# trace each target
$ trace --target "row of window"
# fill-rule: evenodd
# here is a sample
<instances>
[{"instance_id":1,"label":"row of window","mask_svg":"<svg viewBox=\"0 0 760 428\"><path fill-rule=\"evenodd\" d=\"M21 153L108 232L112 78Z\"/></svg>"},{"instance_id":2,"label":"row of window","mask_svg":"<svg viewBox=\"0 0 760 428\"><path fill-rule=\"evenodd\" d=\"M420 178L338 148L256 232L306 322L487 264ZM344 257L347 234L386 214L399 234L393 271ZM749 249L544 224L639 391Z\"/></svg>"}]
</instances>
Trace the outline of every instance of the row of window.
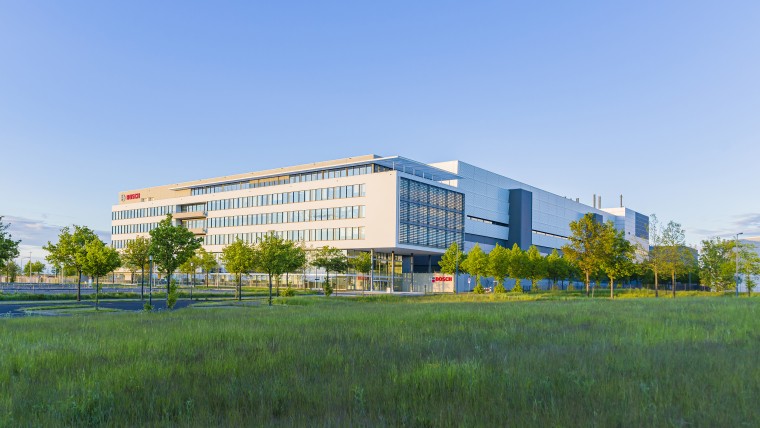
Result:
<instances>
[{"instance_id":1,"label":"row of window","mask_svg":"<svg viewBox=\"0 0 760 428\"><path fill-rule=\"evenodd\" d=\"M234 183L219 185L212 185L191 189L191 195L199 195L263 187L286 184L303 182L316 181L326 179L361 175L384 171L388 168L377 165L369 164L367 165L328 169L319 171L253 180L247 180Z\"/></svg>"},{"instance_id":2,"label":"row of window","mask_svg":"<svg viewBox=\"0 0 760 428\"><path fill-rule=\"evenodd\" d=\"M355 185L341 186L317 189L253 196L210 201L206 205L207 211L233 209L262 206L277 205L295 203L361 197L365 196L365 184L357 184Z\"/></svg>"},{"instance_id":3,"label":"row of window","mask_svg":"<svg viewBox=\"0 0 760 428\"><path fill-rule=\"evenodd\" d=\"M147 233L159 226L157 222L152 223L147 223L124 225L120 225L112 226L112 235L123 234Z\"/></svg>"},{"instance_id":4,"label":"row of window","mask_svg":"<svg viewBox=\"0 0 760 428\"><path fill-rule=\"evenodd\" d=\"M349 206L345 207L341 207L268 213L209 218L205 221L209 228L226 227L232 227L254 225L307 222L340 219L352 219L365 217L365 206Z\"/></svg>"},{"instance_id":5,"label":"row of window","mask_svg":"<svg viewBox=\"0 0 760 428\"><path fill-rule=\"evenodd\" d=\"M218 200L182 206L179 208L180 212L212 211L284 204L361 197L365 196L365 184L360 184L352 185L270 194ZM175 206L156 207L116 211L112 213L112 220L117 220L159 216L163 216L169 213L174 213Z\"/></svg>"},{"instance_id":6,"label":"row of window","mask_svg":"<svg viewBox=\"0 0 760 428\"><path fill-rule=\"evenodd\" d=\"M365 240L364 227L346 227L344 228L329 228L317 229L295 230L272 232L259 232L228 234L206 235L204 245L229 245L240 239L247 243L255 243L260 241L268 234L273 233L283 239L300 242L319 241Z\"/></svg>"},{"instance_id":7,"label":"row of window","mask_svg":"<svg viewBox=\"0 0 760 428\"><path fill-rule=\"evenodd\" d=\"M169 206L152 207L148 208L132 209L117 211L112 212L112 220L117 220L139 218L145 217L164 216L167 214L174 213L174 205L167 205Z\"/></svg>"},{"instance_id":8,"label":"row of window","mask_svg":"<svg viewBox=\"0 0 760 428\"><path fill-rule=\"evenodd\" d=\"M408 224L399 224L399 243L444 249L449 247L455 241L462 249L463 241L463 233L454 231L434 228L425 226Z\"/></svg>"}]
</instances>

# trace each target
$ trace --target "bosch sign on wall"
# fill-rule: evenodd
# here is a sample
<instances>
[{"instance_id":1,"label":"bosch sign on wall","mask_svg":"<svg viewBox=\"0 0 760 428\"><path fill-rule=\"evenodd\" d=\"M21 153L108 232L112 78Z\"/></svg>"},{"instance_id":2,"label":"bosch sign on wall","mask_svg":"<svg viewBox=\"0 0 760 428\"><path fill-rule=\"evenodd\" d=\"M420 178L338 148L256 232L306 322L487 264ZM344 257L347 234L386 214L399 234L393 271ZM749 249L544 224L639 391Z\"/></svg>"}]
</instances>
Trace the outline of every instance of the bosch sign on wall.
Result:
<instances>
[{"instance_id":1,"label":"bosch sign on wall","mask_svg":"<svg viewBox=\"0 0 760 428\"><path fill-rule=\"evenodd\" d=\"M127 200L133 200L140 199L141 195L140 193L131 193L133 194L128 194L122 195L122 201Z\"/></svg>"}]
</instances>

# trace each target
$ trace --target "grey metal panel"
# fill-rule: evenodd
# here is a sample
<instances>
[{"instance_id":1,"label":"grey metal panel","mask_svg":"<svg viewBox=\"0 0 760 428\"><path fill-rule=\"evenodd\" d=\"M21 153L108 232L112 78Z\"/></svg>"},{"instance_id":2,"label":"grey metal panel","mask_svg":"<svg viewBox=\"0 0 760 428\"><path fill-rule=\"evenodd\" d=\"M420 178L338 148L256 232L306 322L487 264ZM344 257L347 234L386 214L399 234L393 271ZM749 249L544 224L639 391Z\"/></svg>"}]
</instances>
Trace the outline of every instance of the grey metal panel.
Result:
<instances>
[{"instance_id":1,"label":"grey metal panel","mask_svg":"<svg viewBox=\"0 0 760 428\"><path fill-rule=\"evenodd\" d=\"M533 214L532 203L532 192L524 189L509 189L509 246L516 244L525 251L532 245L532 218Z\"/></svg>"}]
</instances>

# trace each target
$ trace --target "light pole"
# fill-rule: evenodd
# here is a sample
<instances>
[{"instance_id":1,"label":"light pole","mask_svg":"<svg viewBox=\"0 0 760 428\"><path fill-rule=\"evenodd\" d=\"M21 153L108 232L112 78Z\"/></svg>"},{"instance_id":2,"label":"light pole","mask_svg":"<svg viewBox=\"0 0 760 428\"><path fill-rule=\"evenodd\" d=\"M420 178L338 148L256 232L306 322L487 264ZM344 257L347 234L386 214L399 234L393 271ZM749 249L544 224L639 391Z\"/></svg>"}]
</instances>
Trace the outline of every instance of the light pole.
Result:
<instances>
[{"instance_id":1,"label":"light pole","mask_svg":"<svg viewBox=\"0 0 760 428\"><path fill-rule=\"evenodd\" d=\"M153 256L149 254L149 304L152 308L152 285L153 277L152 279L153 260Z\"/></svg>"},{"instance_id":2,"label":"light pole","mask_svg":"<svg viewBox=\"0 0 760 428\"><path fill-rule=\"evenodd\" d=\"M735 294L737 298L739 295L739 255L738 236L743 234L743 232L742 232L735 234L735 241L736 263L736 283Z\"/></svg>"}]
</instances>

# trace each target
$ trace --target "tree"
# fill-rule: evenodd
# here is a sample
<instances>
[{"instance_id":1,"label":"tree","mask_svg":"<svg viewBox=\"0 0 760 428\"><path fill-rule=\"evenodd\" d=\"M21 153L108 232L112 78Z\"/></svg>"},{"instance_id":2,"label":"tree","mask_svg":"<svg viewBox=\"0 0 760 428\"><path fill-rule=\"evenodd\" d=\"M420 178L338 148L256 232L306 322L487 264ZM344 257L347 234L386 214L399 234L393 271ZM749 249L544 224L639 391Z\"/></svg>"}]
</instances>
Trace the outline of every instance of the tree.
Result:
<instances>
[{"instance_id":1,"label":"tree","mask_svg":"<svg viewBox=\"0 0 760 428\"><path fill-rule=\"evenodd\" d=\"M523 292L521 285L521 280L527 276L528 272L528 262L526 253L515 243L509 251L509 255L508 257L509 263L508 267L509 277L515 280L515 285L512 290L514 292Z\"/></svg>"},{"instance_id":2,"label":"tree","mask_svg":"<svg viewBox=\"0 0 760 428\"><path fill-rule=\"evenodd\" d=\"M481 277L488 274L488 255L480 248L479 244L476 243L474 247L469 251L466 258L463 262L461 268L464 271L471 275L475 276L476 280L476 285L472 292L482 295L485 291L481 284Z\"/></svg>"},{"instance_id":3,"label":"tree","mask_svg":"<svg viewBox=\"0 0 760 428\"><path fill-rule=\"evenodd\" d=\"M754 275L760 275L760 256L755 250L755 246L751 244L739 243L739 273L744 275L745 287L746 285L748 296L751 296L752 291L756 285L756 282L753 278Z\"/></svg>"},{"instance_id":4,"label":"tree","mask_svg":"<svg viewBox=\"0 0 760 428\"><path fill-rule=\"evenodd\" d=\"M65 227L61 230L57 244L49 243L42 248L49 253L46 260L55 265L61 265L64 269L71 268L75 269L77 273L77 301L81 301L81 279L83 271L82 263L86 254L85 246L90 242L99 239L93 231L85 226L72 225L75 232L71 233L69 227Z\"/></svg>"},{"instance_id":5,"label":"tree","mask_svg":"<svg viewBox=\"0 0 760 428\"><path fill-rule=\"evenodd\" d=\"M206 287L210 286L209 285L209 272L214 269L218 267L217 261L213 253L209 252L202 248L199 248L196 252L196 256L199 261L199 266L205 274L205 279Z\"/></svg>"},{"instance_id":6,"label":"tree","mask_svg":"<svg viewBox=\"0 0 760 428\"><path fill-rule=\"evenodd\" d=\"M99 278L118 268L122 264L118 252L114 249L105 245L99 238L97 238L88 242L85 246L85 251L79 255L83 273L95 277L96 283L96 310L98 309L99 303Z\"/></svg>"},{"instance_id":7,"label":"tree","mask_svg":"<svg viewBox=\"0 0 760 428\"><path fill-rule=\"evenodd\" d=\"M567 278L570 270L567 261L559 255L557 249L553 249L551 253L546 258L546 267L547 277L552 280L552 288L556 285L557 281Z\"/></svg>"},{"instance_id":8,"label":"tree","mask_svg":"<svg viewBox=\"0 0 760 428\"><path fill-rule=\"evenodd\" d=\"M372 260L370 252L360 252L357 256L350 260L352 266L356 271L365 275L368 275L372 267ZM362 288L365 289L366 285Z\"/></svg>"},{"instance_id":9,"label":"tree","mask_svg":"<svg viewBox=\"0 0 760 428\"><path fill-rule=\"evenodd\" d=\"M12 240L12 236L7 231L11 224L3 224L2 220L4 216L0 216L0 267L4 267L12 262L13 259L19 255L18 247L20 243L20 240L16 241Z\"/></svg>"},{"instance_id":10,"label":"tree","mask_svg":"<svg viewBox=\"0 0 760 428\"><path fill-rule=\"evenodd\" d=\"M535 245L531 245L526 253L526 260L527 260L525 277L531 280L531 292L539 291L538 281L539 281L547 277L548 272L545 258L541 255L538 249Z\"/></svg>"},{"instance_id":11,"label":"tree","mask_svg":"<svg viewBox=\"0 0 760 428\"><path fill-rule=\"evenodd\" d=\"M169 301L171 278L178 267L187 261L201 245L201 239L195 237L193 233L181 226L176 226L172 225L172 214L167 214L166 218L160 221L158 226L149 232L150 236L150 252L159 271L165 274L167 278L167 305Z\"/></svg>"},{"instance_id":12,"label":"tree","mask_svg":"<svg viewBox=\"0 0 760 428\"><path fill-rule=\"evenodd\" d=\"M587 213L581 219L570 223L571 235L569 238L570 242L561 248L566 258L573 262L585 277L586 295L589 296L590 292L590 276L599 270L603 257L604 246L602 240L604 225L596 220L593 213Z\"/></svg>"},{"instance_id":13,"label":"tree","mask_svg":"<svg viewBox=\"0 0 760 428\"><path fill-rule=\"evenodd\" d=\"M267 273L268 277L269 292L268 301L270 307L272 304L272 278L280 275L286 272L289 266L288 259L292 254L290 253L293 244L285 240L273 233L269 233L256 245L256 270Z\"/></svg>"},{"instance_id":14,"label":"tree","mask_svg":"<svg viewBox=\"0 0 760 428\"><path fill-rule=\"evenodd\" d=\"M610 299L614 298L614 280L631 274L635 267L633 260L635 252L635 248L625 237L624 231L616 229L612 223L608 222L604 227L603 235L602 239L604 244L604 255L600 266L602 271L609 277Z\"/></svg>"},{"instance_id":15,"label":"tree","mask_svg":"<svg viewBox=\"0 0 760 428\"><path fill-rule=\"evenodd\" d=\"M324 269L326 273L326 286L330 288L329 277L329 272L342 272L346 270L348 266L346 258L342 251L333 247L325 246L317 250L311 263L315 267ZM326 294L327 294L328 288L325 288Z\"/></svg>"},{"instance_id":16,"label":"tree","mask_svg":"<svg viewBox=\"0 0 760 428\"><path fill-rule=\"evenodd\" d=\"M654 277L655 293L655 297L659 297L659 274L667 269L662 237L663 231L656 215L651 213L648 227L649 241L650 248L648 250L648 255L646 265L652 272Z\"/></svg>"},{"instance_id":17,"label":"tree","mask_svg":"<svg viewBox=\"0 0 760 428\"><path fill-rule=\"evenodd\" d=\"M680 224L673 221L670 221L662 232L661 244L662 246L661 254L663 261L664 269L671 274L672 284L672 292L674 299L676 295L676 274L681 272L686 271L688 260L683 252L688 251L685 246L685 233Z\"/></svg>"},{"instance_id":18,"label":"tree","mask_svg":"<svg viewBox=\"0 0 760 428\"><path fill-rule=\"evenodd\" d=\"M127 242L126 247L123 252L122 257L124 265L128 267L134 277L134 272L139 269L141 270L141 300L144 300L144 280L145 268L149 265L150 247L150 239L140 236L133 240Z\"/></svg>"},{"instance_id":19,"label":"tree","mask_svg":"<svg viewBox=\"0 0 760 428\"><path fill-rule=\"evenodd\" d=\"M45 268L45 264L39 261L33 261L35 262L28 261L24 267L24 272L30 277L35 274L41 274Z\"/></svg>"},{"instance_id":20,"label":"tree","mask_svg":"<svg viewBox=\"0 0 760 428\"><path fill-rule=\"evenodd\" d=\"M719 238L712 238L701 242L702 248L699 255L700 277L702 284L714 290L721 291L734 286L735 260L732 251L734 243L728 240L723 240Z\"/></svg>"},{"instance_id":21,"label":"tree","mask_svg":"<svg viewBox=\"0 0 760 428\"><path fill-rule=\"evenodd\" d=\"M8 260L3 267L3 272L6 277L6 282L15 282L17 275L21 273L21 269L19 265L12 260Z\"/></svg>"},{"instance_id":22,"label":"tree","mask_svg":"<svg viewBox=\"0 0 760 428\"><path fill-rule=\"evenodd\" d=\"M447 249L438 263L440 268L441 273L448 274L456 274L457 269L461 267L466 257L464 253L459 248L457 243L453 242Z\"/></svg>"},{"instance_id":23,"label":"tree","mask_svg":"<svg viewBox=\"0 0 760 428\"><path fill-rule=\"evenodd\" d=\"M495 285L494 290L495 293L505 293L506 291L504 284L505 278L509 275L510 251L498 244L497 243L488 256L488 275L493 276L497 284Z\"/></svg>"},{"instance_id":24,"label":"tree","mask_svg":"<svg viewBox=\"0 0 760 428\"><path fill-rule=\"evenodd\" d=\"M242 300L242 275L252 272L256 267L256 249L238 238L234 243L227 246L223 249L221 259L224 264L227 271L234 274L237 282L237 295L238 301Z\"/></svg>"},{"instance_id":25,"label":"tree","mask_svg":"<svg viewBox=\"0 0 760 428\"><path fill-rule=\"evenodd\" d=\"M285 258L285 265L286 283L290 289L289 277L289 273L303 269L307 263L306 251L302 243L297 243L290 241L285 241L286 245ZM278 296L279 294L279 288L278 290Z\"/></svg>"}]
</instances>

